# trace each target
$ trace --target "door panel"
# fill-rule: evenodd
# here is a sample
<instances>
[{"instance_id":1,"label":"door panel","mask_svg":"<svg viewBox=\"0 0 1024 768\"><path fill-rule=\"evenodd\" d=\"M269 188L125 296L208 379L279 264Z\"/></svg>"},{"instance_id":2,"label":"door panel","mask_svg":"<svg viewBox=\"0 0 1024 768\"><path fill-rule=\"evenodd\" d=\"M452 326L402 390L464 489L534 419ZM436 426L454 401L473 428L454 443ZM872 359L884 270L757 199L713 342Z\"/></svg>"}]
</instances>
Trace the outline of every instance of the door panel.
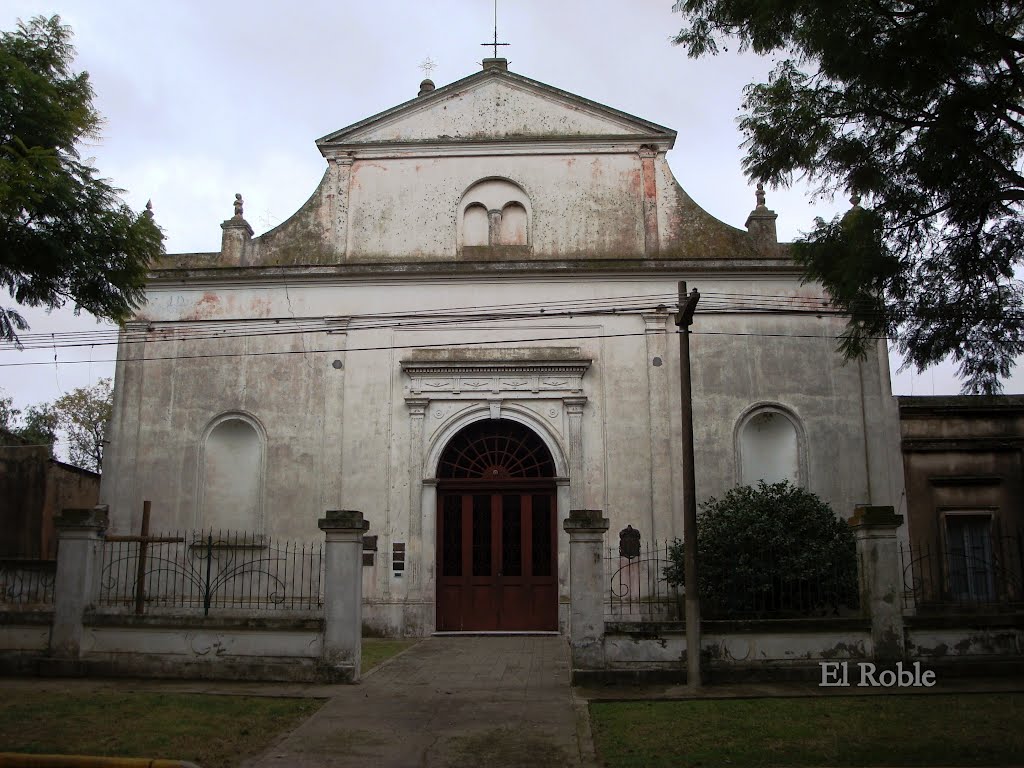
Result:
<instances>
[{"instance_id":1,"label":"door panel","mask_svg":"<svg viewBox=\"0 0 1024 768\"><path fill-rule=\"evenodd\" d=\"M438 631L520 631L557 629L557 594L554 499L553 491L487 490L472 491L439 490L437 544L438 554L437 625Z\"/></svg>"}]
</instances>

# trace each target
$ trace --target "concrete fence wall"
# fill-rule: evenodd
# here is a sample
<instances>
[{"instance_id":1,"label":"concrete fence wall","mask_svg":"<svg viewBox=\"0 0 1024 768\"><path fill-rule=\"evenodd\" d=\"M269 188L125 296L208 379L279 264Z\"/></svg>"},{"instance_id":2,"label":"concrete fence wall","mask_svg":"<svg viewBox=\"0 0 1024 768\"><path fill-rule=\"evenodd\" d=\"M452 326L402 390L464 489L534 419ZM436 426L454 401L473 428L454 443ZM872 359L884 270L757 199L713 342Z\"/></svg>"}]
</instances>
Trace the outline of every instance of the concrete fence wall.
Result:
<instances>
[{"instance_id":1,"label":"concrete fence wall","mask_svg":"<svg viewBox=\"0 0 1024 768\"><path fill-rule=\"evenodd\" d=\"M106 507L88 509L65 510L56 520L60 543L52 608L29 607L0 613L0 672L70 675L135 676L349 682L358 680L361 661L361 617L362 537L367 525L359 511L330 510L317 524L325 534L323 612L275 611L218 611L208 617L196 611L162 609L141 616L98 605L102 548L108 520Z\"/></svg>"},{"instance_id":2,"label":"concrete fence wall","mask_svg":"<svg viewBox=\"0 0 1024 768\"><path fill-rule=\"evenodd\" d=\"M854 530L858 551L861 617L737 621L701 621L700 645L704 678L710 682L762 678L821 679L823 664L862 662L888 668L900 662L918 660L947 674L996 671L1024 667L1024 614L947 614L932 616L905 616L903 604L904 579L900 563L896 532L903 520L889 507L859 506L849 521ZM580 683L639 681L652 679L686 681L687 647L684 622L607 620L602 600L606 589L601 554L608 523L599 510L572 511L564 526L570 537L571 652L573 681Z\"/></svg>"}]
</instances>

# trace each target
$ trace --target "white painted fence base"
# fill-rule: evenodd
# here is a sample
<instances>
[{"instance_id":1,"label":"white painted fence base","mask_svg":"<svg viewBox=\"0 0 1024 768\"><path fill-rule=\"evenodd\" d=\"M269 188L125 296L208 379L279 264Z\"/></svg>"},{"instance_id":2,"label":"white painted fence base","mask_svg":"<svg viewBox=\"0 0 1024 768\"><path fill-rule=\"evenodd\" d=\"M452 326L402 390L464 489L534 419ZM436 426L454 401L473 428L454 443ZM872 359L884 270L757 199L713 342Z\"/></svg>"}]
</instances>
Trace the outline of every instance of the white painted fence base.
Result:
<instances>
[{"instance_id":1,"label":"white painted fence base","mask_svg":"<svg viewBox=\"0 0 1024 768\"><path fill-rule=\"evenodd\" d=\"M83 675L294 681L355 682L359 677L361 654L361 610L362 536L367 526L360 511L328 511L318 524L325 533L323 611L218 611L208 616L184 610L159 610L143 616L98 606L101 554L108 518L106 507L65 511L56 518L59 548L53 609L0 611L0 674Z\"/></svg>"}]
</instances>

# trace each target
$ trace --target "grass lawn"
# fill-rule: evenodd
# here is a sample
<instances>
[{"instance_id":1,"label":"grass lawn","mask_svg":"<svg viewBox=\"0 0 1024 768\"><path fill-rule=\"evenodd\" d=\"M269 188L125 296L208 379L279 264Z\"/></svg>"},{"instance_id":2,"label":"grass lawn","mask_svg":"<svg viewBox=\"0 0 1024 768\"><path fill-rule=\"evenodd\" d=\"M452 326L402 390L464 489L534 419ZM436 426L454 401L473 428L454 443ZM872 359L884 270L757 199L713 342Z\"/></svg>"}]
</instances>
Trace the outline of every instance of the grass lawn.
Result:
<instances>
[{"instance_id":1,"label":"grass lawn","mask_svg":"<svg viewBox=\"0 0 1024 768\"><path fill-rule=\"evenodd\" d=\"M178 759L196 762L204 768L233 768L246 758L262 752L282 735L311 715L324 703L319 699L280 698L185 694L32 691L20 689L0 698L0 751ZM415 640L363 639L362 672L411 646Z\"/></svg>"},{"instance_id":2,"label":"grass lawn","mask_svg":"<svg viewBox=\"0 0 1024 768\"><path fill-rule=\"evenodd\" d=\"M1024 696L1017 694L963 694L955 695L912 695L664 702L591 703L594 738L598 753L606 768L680 768L684 766L729 766L736 768L759 766L998 766L1024 762Z\"/></svg>"},{"instance_id":3,"label":"grass lawn","mask_svg":"<svg viewBox=\"0 0 1024 768\"><path fill-rule=\"evenodd\" d=\"M269 698L211 695L96 692L38 692L21 690L0 700L0 742L3 751L158 758L194 761L206 768L226 768L239 765L242 759L265 750L278 736L316 711L324 701L315 699Z\"/></svg>"},{"instance_id":4,"label":"grass lawn","mask_svg":"<svg viewBox=\"0 0 1024 768\"><path fill-rule=\"evenodd\" d=\"M412 639L364 638L362 640L362 651L361 672L365 673L385 660L412 646L419 641Z\"/></svg>"}]
</instances>

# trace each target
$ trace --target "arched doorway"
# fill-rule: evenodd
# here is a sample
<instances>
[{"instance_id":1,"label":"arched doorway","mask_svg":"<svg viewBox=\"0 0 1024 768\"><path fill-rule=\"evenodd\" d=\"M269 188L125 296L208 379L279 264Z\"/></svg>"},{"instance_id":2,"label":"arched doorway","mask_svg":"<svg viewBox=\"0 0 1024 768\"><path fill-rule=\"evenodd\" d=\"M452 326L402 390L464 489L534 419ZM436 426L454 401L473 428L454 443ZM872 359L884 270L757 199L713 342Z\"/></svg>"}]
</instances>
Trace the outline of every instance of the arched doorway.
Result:
<instances>
[{"instance_id":1,"label":"arched doorway","mask_svg":"<svg viewBox=\"0 0 1024 768\"><path fill-rule=\"evenodd\" d=\"M446 446L438 466L437 570L437 630L442 631L505 631L558 630L555 466L550 453L539 437L524 425L510 420L494 419L475 422L456 433Z\"/></svg>"}]
</instances>

